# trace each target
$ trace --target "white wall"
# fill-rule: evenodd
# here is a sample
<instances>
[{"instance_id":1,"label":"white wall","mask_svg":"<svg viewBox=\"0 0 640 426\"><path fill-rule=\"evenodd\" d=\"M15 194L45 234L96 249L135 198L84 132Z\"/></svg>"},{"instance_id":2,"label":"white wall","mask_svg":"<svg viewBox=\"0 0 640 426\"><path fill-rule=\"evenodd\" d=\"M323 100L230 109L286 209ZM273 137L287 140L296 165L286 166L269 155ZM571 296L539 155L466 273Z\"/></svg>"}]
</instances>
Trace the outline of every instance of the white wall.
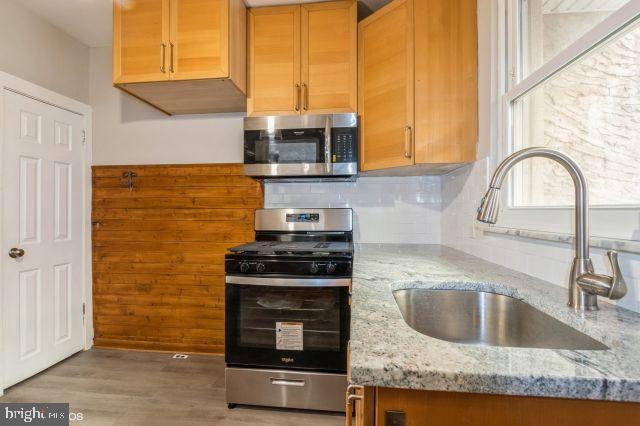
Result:
<instances>
[{"instance_id":1,"label":"white wall","mask_svg":"<svg viewBox=\"0 0 640 426\"><path fill-rule=\"evenodd\" d=\"M91 48L90 85L90 96L93 109L93 162L97 165L121 164L234 163L241 163L243 159L243 147L242 114L191 115L171 117L112 86L111 47Z\"/></svg>"},{"instance_id":2,"label":"white wall","mask_svg":"<svg viewBox=\"0 0 640 426\"><path fill-rule=\"evenodd\" d=\"M441 220L440 177L397 177L393 178L365 177L353 182L297 183L265 183L265 208L318 207L351 207L354 212L354 241L361 243L397 243L440 244Z\"/></svg>"},{"instance_id":3,"label":"white wall","mask_svg":"<svg viewBox=\"0 0 640 426\"><path fill-rule=\"evenodd\" d=\"M496 145L495 103L495 73L492 73L492 46L496 46L495 33L491 14L492 0L479 0L479 55L480 117L479 160L473 165L442 177L442 204L441 208L442 244L453 247L471 254L545 280L560 286L567 287L573 252L572 245L492 234L484 234L474 228L476 209L485 191L489 174L493 171L487 156ZM640 312L640 255L620 253L620 262L623 273L629 287L628 295L617 303L621 306ZM610 273L604 262L604 250L592 249L591 255L597 272ZM600 298L602 304L606 299Z\"/></svg>"},{"instance_id":4,"label":"white wall","mask_svg":"<svg viewBox=\"0 0 640 426\"><path fill-rule=\"evenodd\" d=\"M23 7L9 0L0 0L0 70L85 103L89 103L89 48Z\"/></svg>"}]
</instances>

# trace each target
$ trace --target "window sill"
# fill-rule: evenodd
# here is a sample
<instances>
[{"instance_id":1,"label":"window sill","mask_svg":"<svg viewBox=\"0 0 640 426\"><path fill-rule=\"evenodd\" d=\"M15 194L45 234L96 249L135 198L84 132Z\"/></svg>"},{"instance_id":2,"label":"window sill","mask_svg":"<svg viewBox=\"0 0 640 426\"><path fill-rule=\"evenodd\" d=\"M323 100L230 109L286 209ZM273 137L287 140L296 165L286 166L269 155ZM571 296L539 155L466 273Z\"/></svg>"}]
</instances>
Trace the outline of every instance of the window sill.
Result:
<instances>
[{"instance_id":1,"label":"window sill","mask_svg":"<svg viewBox=\"0 0 640 426\"><path fill-rule=\"evenodd\" d=\"M570 234L511 228L495 226L491 226L476 224L476 229L484 233L505 235L523 238L550 241L568 244L574 243L574 235ZM631 253L640 254L640 241L616 239L602 237L590 236L590 246L598 248L614 250Z\"/></svg>"}]
</instances>

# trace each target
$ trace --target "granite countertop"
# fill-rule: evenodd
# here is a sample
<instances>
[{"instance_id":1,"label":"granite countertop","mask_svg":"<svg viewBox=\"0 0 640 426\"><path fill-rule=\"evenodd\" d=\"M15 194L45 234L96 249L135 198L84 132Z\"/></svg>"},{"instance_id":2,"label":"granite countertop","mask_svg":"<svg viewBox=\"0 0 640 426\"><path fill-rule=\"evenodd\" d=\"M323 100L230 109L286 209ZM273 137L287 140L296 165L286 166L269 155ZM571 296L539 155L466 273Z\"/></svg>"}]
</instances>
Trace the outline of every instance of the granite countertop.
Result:
<instances>
[{"instance_id":1,"label":"granite countertop","mask_svg":"<svg viewBox=\"0 0 640 426\"><path fill-rule=\"evenodd\" d=\"M443 246L362 244L356 246L353 283L350 353L350 381L357 385L461 392L560 397L586 399L640 402L640 314L598 300L601 311L578 313L567 307L567 290L549 283ZM393 289L426 288L480 290L519 298L540 310L607 345L611 349L603 351L540 349L481 346L454 343L426 336L410 328L405 322L392 294Z\"/></svg>"}]
</instances>

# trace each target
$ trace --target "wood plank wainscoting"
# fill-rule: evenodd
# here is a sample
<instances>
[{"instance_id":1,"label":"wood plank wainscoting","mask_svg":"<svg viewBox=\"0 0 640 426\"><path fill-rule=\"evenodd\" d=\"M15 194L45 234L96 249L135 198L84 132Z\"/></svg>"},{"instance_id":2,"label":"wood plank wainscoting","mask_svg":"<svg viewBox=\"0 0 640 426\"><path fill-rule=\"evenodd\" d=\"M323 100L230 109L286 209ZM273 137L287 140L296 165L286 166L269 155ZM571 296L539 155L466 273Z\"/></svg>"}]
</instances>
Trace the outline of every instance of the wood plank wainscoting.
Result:
<instances>
[{"instance_id":1,"label":"wood plank wainscoting","mask_svg":"<svg viewBox=\"0 0 640 426\"><path fill-rule=\"evenodd\" d=\"M224 252L229 247L253 240L254 210L263 206L262 186L257 180L243 176L242 164L213 164L205 165L93 166L93 279L95 346L102 347L211 353L224 353ZM133 172L131 189L126 172Z\"/></svg>"}]
</instances>

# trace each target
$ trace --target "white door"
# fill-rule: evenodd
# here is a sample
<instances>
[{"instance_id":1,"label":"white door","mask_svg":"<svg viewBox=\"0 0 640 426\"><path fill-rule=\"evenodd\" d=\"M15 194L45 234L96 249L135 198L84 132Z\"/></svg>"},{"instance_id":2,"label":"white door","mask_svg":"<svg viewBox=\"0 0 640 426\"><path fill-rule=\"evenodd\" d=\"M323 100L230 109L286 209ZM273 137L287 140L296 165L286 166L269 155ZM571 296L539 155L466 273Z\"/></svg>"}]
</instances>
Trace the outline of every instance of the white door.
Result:
<instances>
[{"instance_id":1,"label":"white door","mask_svg":"<svg viewBox=\"0 0 640 426\"><path fill-rule=\"evenodd\" d=\"M3 277L2 288L4 383L5 388L25 379L82 349L84 343L82 277L83 221L83 142L84 116L5 90L4 97L4 120L2 227L2 257Z\"/></svg>"}]
</instances>

